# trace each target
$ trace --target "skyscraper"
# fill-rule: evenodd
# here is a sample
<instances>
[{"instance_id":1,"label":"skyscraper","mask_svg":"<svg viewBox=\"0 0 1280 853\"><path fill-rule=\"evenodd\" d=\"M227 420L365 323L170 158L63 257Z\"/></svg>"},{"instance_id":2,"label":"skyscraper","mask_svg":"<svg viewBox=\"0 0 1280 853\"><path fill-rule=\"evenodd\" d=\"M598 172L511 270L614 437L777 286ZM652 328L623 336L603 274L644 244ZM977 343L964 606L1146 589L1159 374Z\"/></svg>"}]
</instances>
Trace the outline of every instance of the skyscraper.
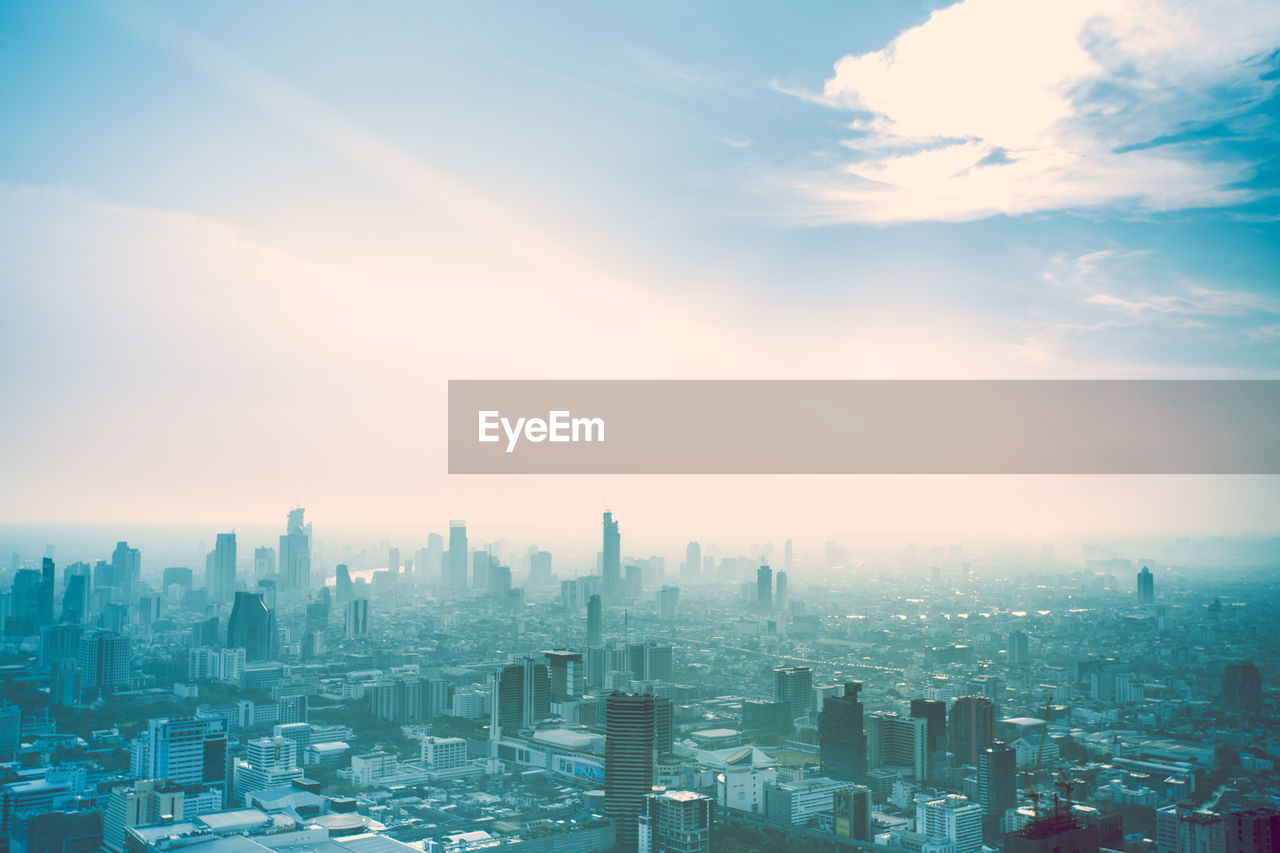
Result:
<instances>
[{"instance_id":1,"label":"skyscraper","mask_svg":"<svg viewBox=\"0 0 1280 853\"><path fill-rule=\"evenodd\" d=\"M1006 811L1016 805L1017 796L1016 773L1016 751L1011 747L998 742L982 751L978 757L978 803L982 811L984 836L991 842L1000 838L1001 819Z\"/></svg>"},{"instance_id":2,"label":"skyscraper","mask_svg":"<svg viewBox=\"0 0 1280 853\"><path fill-rule=\"evenodd\" d=\"M401 561L399 548L393 547L388 550L388 567L393 577L397 577L400 573L401 567Z\"/></svg>"},{"instance_id":3,"label":"skyscraper","mask_svg":"<svg viewBox=\"0 0 1280 853\"><path fill-rule=\"evenodd\" d=\"M770 613L773 609L773 584L772 569L767 565L761 565L757 570L757 610L761 613Z\"/></svg>"},{"instance_id":4,"label":"skyscraper","mask_svg":"<svg viewBox=\"0 0 1280 853\"><path fill-rule=\"evenodd\" d=\"M304 508L295 508L289 512L286 533L280 537L278 553L280 579L278 589L291 597L305 596L310 590L311 581L310 577L311 563L309 525L303 525Z\"/></svg>"},{"instance_id":5,"label":"skyscraper","mask_svg":"<svg viewBox=\"0 0 1280 853\"><path fill-rule=\"evenodd\" d=\"M958 763L976 766L980 753L992 744L994 733L994 704L991 699L981 696L961 696L952 703L949 730L950 748Z\"/></svg>"},{"instance_id":6,"label":"skyscraper","mask_svg":"<svg viewBox=\"0 0 1280 853\"><path fill-rule=\"evenodd\" d=\"M1020 666L1030 663L1029 646L1029 639L1027 633L1019 629L1016 629L1009 634L1008 643L1008 663L1013 666Z\"/></svg>"},{"instance_id":7,"label":"skyscraper","mask_svg":"<svg viewBox=\"0 0 1280 853\"><path fill-rule=\"evenodd\" d=\"M456 591L465 590L467 586L467 570L468 544L465 520L452 520L449 524L448 575L448 587Z\"/></svg>"},{"instance_id":8,"label":"skyscraper","mask_svg":"<svg viewBox=\"0 0 1280 853\"><path fill-rule=\"evenodd\" d=\"M638 830L638 853L708 853L711 849L711 832L713 824L714 800L704 795L689 791L668 790L660 793L650 793L644 797L642 808L637 820Z\"/></svg>"},{"instance_id":9,"label":"skyscraper","mask_svg":"<svg viewBox=\"0 0 1280 853\"><path fill-rule=\"evenodd\" d=\"M513 662L501 670L494 679L491 712L492 735L531 727L536 723L550 716L551 686L551 672L547 662L530 657Z\"/></svg>"},{"instance_id":10,"label":"skyscraper","mask_svg":"<svg viewBox=\"0 0 1280 853\"><path fill-rule=\"evenodd\" d=\"M224 603L232 600L237 586L236 569L236 539L234 533L219 533L216 538L215 549L210 555L206 567L205 588L210 600L216 603Z\"/></svg>"},{"instance_id":11,"label":"skyscraper","mask_svg":"<svg viewBox=\"0 0 1280 853\"><path fill-rule=\"evenodd\" d=\"M105 694L117 688L130 686L132 682L132 646L129 639L114 632L102 630L82 637L77 658L77 664L81 673L81 687L87 690L96 689Z\"/></svg>"},{"instance_id":12,"label":"skyscraper","mask_svg":"<svg viewBox=\"0 0 1280 853\"><path fill-rule=\"evenodd\" d=\"M620 537L617 522L613 520L612 513L606 510L603 515L602 571L604 584L604 599L611 603L619 601L622 596L621 582Z\"/></svg>"},{"instance_id":13,"label":"skyscraper","mask_svg":"<svg viewBox=\"0 0 1280 853\"><path fill-rule=\"evenodd\" d=\"M821 774L826 777L839 780L862 781L867 778L867 739L864 729L863 706L858 697L862 684L858 682L846 682L842 696L826 696L819 718L819 741Z\"/></svg>"},{"instance_id":14,"label":"skyscraper","mask_svg":"<svg viewBox=\"0 0 1280 853\"><path fill-rule=\"evenodd\" d=\"M530 555L530 564L529 585L534 588L548 585L552 583L552 556L550 552L543 550L538 550Z\"/></svg>"},{"instance_id":15,"label":"skyscraper","mask_svg":"<svg viewBox=\"0 0 1280 853\"><path fill-rule=\"evenodd\" d=\"M1236 711L1253 712L1260 711L1262 707L1262 688L1259 670L1252 661L1244 660L1228 663L1223 669L1222 692L1222 701L1225 708Z\"/></svg>"},{"instance_id":16,"label":"skyscraper","mask_svg":"<svg viewBox=\"0 0 1280 853\"><path fill-rule=\"evenodd\" d=\"M146 778L165 779L188 788L209 784L226 785L226 757L229 726L228 718L221 715L204 716L176 718L153 718L134 744L134 751L141 751L139 758Z\"/></svg>"},{"instance_id":17,"label":"skyscraper","mask_svg":"<svg viewBox=\"0 0 1280 853\"><path fill-rule=\"evenodd\" d=\"M49 557L44 557L42 562L41 579L38 600L36 629L52 624L54 620L54 593L56 582L56 571L53 559Z\"/></svg>"},{"instance_id":18,"label":"skyscraper","mask_svg":"<svg viewBox=\"0 0 1280 853\"><path fill-rule=\"evenodd\" d=\"M927 744L928 720L923 717L904 717L892 712L880 712L867 715L868 769L893 768L907 768L917 781L924 782L929 779L929 754Z\"/></svg>"},{"instance_id":19,"label":"skyscraper","mask_svg":"<svg viewBox=\"0 0 1280 853\"><path fill-rule=\"evenodd\" d=\"M347 602L344 613L344 636L348 639L364 638L368 632L368 598L354 598Z\"/></svg>"},{"instance_id":20,"label":"skyscraper","mask_svg":"<svg viewBox=\"0 0 1280 853\"><path fill-rule=\"evenodd\" d=\"M928 754L925 779L932 782L940 779L946 768L947 754L949 748L946 721L946 702L923 699L913 699L910 704L911 717L925 718L926 722L926 747Z\"/></svg>"},{"instance_id":21,"label":"skyscraper","mask_svg":"<svg viewBox=\"0 0 1280 853\"><path fill-rule=\"evenodd\" d=\"M543 653L549 665L551 698L558 701L583 695L585 691L585 671L582 653L563 650L550 650Z\"/></svg>"},{"instance_id":22,"label":"skyscraper","mask_svg":"<svg viewBox=\"0 0 1280 853\"><path fill-rule=\"evenodd\" d=\"M617 843L625 850L637 850L639 837L638 819L644 807L644 799L651 793L654 780L654 757L656 698L652 695L615 692L606 696L605 814L615 822Z\"/></svg>"},{"instance_id":23,"label":"skyscraper","mask_svg":"<svg viewBox=\"0 0 1280 853\"><path fill-rule=\"evenodd\" d=\"M586 646L598 646L602 644L603 628L602 600L600 595L594 593L588 598L587 608Z\"/></svg>"},{"instance_id":24,"label":"skyscraper","mask_svg":"<svg viewBox=\"0 0 1280 853\"><path fill-rule=\"evenodd\" d=\"M118 600L128 604L132 599L133 589L140 576L140 553L138 549L130 548L125 541L120 541L113 552L110 566L113 584L119 591Z\"/></svg>"},{"instance_id":25,"label":"skyscraper","mask_svg":"<svg viewBox=\"0 0 1280 853\"><path fill-rule=\"evenodd\" d=\"M1148 567L1144 566L1137 575L1137 596L1139 605L1149 605L1154 604L1154 577Z\"/></svg>"},{"instance_id":26,"label":"skyscraper","mask_svg":"<svg viewBox=\"0 0 1280 853\"><path fill-rule=\"evenodd\" d=\"M702 565L702 557L700 543L690 541L686 547L686 557L684 562L681 567L681 576L691 579L697 579L701 573Z\"/></svg>"},{"instance_id":27,"label":"skyscraper","mask_svg":"<svg viewBox=\"0 0 1280 853\"><path fill-rule=\"evenodd\" d=\"M790 716L793 720L807 715L813 710L815 698L812 683L812 670L808 667L791 666L775 668L774 672L775 682L774 699L788 703Z\"/></svg>"},{"instance_id":28,"label":"skyscraper","mask_svg":"<svg viewBox=\"0 0 1280 853\"><path fill-rule=\"evenodd\" d=\"M784 611L787 605L789 576L787 571L781 571L777 573L775 584L776 586L774 598L774 607L780 611Z\"/></svg>"},{"instance_id":29,"label":"skyscraper","mask_svg":"<svg viewBox=\"0 0 1280 853\"><path fill-rule=\"evenodd\" d=\"M229 648L245 648L246 661L250 662L276 659L279 654L278 636L274 611L267 608L261 593L237 591L227 627L227 644Z\"/></svg>"}]
</instances>

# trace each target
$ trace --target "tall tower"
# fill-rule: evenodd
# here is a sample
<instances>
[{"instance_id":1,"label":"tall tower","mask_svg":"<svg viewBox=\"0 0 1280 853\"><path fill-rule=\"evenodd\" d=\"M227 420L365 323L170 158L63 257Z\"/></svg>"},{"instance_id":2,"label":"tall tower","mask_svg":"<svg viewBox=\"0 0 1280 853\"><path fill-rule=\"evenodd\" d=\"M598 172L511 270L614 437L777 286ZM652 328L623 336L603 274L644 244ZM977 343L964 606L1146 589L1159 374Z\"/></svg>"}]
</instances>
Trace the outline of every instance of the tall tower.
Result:
<instances>
[{"instance_id":1,"label":"tall tower","mask_svg":"<svg viewBox=\"0 0 1280 853\"><path fill-rule=\"evenodd\" d=\"M772 569L767 565L761 565L757 571L757 610L761 613L771 613L773 609L773 582Z\"/></svg>"},{"instance_id":2,"label":"tall tower","mask_svg":"<svg viewBox=\"0 0 1280 853\"><path fill-rule=\"evenodd\" d=\"M657 698L649 694L631 694L616 692L606 696L605 814L615 821L617 844L625 850L636 850L638 843L638 818L642 811L645 798L651 793L654 780L654 753Z\"/></svg>"},{"instance_id":3,"label":"tall tower","mask_svg":"<svg viewBox=\"0 0 1280 853\"><path fill-rule=\"evenodd\" d=\"M232 600L236 587L236 568L237 550L235 533L217 533L215 548L208 565L205 582L206 592L215 602L224 603Z\"/></svg>"},{"instance_id":4,"label":"tall tower","mask_svg":"<svg viewBox=\"0 0 1280 853\"><path fill-rule=\"evenodd\" d=\"M245 648L245 661L275 660L278 656L278 636L274 611L267 608L262 594L239 591L235 593L235 602L228 620L228 633L227 644L229 648Z\"/></svg>"},{"instance_id":5,"label":"tall tower","mask_svg":"<svg viewBox=\"0 0 1280 853\"><path fill-rule=\"evenodd\" d=\"M1016 805L1017 796L1016 777L1016 751L1003 743L996 743L981 752L978 757L978 801L982 811L984 833L989 840L998 840L1000 836L1000 822L1006 811Z\"/></svg>"},{"instance_id":6,"label":"tall tower","mask_svg":"<svg viewBox=\"0 0 1280 853\"><path fill-rule=\"evenodd\" d=\"M912 717L922 718L926 719L926 747L928 754L926 769L926 778L930 781L936 781L945 769L948 742L946 722L946 702L923 699L913 699L910 704L910 712Z\"/></svg>"},{"instance_id":7,"label":"tall tower","mask_svg":"<svg viewBox=\"0 0 1280 853\"><path fill-rule=\"evenodd\" d=\"M976 766L980 753L992 744L994 733L994 704L990 698L979 696L964 696L956 699L952 705L949 732L951 749L958 763Z\"/></svg>"},{"instance_id":8,"label":"tall tower","mask_svg":"<svg viewBox=\"0 0 1280 853\"><path fill-rule=\"evenodd\" d=\"M830 778L862 782L867 778L867 737L864 729L863 706L858 697L862 686L861 682L846 682L843 696L829 696L825 698L819 718L819 741L821 774Z\"/></svg>"},{"instance_id":9,"label":"tall tower","mask_svg":"<svg viewBox=\"0 0 1280 853\"><path fill-rule=\"evenodd\" d=\"M1149 605L1154 604L1154 577L1148 567L1144 566L1137 576L1137 596L1139 605Z\"/></svg>"},{"instance_id":10,"label":"tall tower","mask_svg":"<svg viewBox=\"0 0 1280 853\"><path fill-rule=\"evenodd\" d=\"M700 543L690 541L686 548L686 557L681 569L681 576L694 579L700 575L702 567L702 557Z\"/></svg>"},{"instance_id":11,"label":"tall tower","mask_svg":"<svg viewBox=\"0 0 1280 853\"><path fill-rule=\"evenodd\" d=\"M775 700L788 703L789 719L794 719L808 715L814 708L814 693L812 685L812 670L808 667L794 667L779 667L774 670L775 682Z\"/></svg>"},{"instance_id":12,"label":"tall tower","mask_svg":"<svg viewBox=\"0 0 1280 853\"><path fill-rule=\"evenodd\" d=\"M310 590L310 573L311 563L309 525L303 525L304 508L295 508L289 512L286 533L280 537L278 553L280 580L279 589L291 595L306 595Z\"/></svg>"},{"instance_id":13,"label":"tall tower","mask_svg":"<svg viewBox=\"0 0 1280 853\"><path fill-rule=\"evenodd\" d=\"M602 645L603 637L602 601L600 595L592 594L589 598L587 604L587 614L586 645L589 647Z\"/></svg>"},{"instance_id":14,"label":"tall tower","mask_svg":"<svg viewBox=\"0 0 1280 853\"><path fill-rule=\"evenodd\" d=\"M467 568L468 544L465 520L452 520L449 524L449 539L447 580L449 588L453 590L465 590L467 586Z\"/></svg>"},{"instance_id":15,"label":"tall tower","mask_svg":"<svg viewBox=\"0 0 1280 853\"><path fill-rule=\"evenodd\" d=\"M612 512L606 511L603 515L603 545L602 549L603 561L602 570L603 574L604 598L611 603L616 602L622 597L621 581L620 538L618 523L613 520Z\"/></svg>"}]
</instances>

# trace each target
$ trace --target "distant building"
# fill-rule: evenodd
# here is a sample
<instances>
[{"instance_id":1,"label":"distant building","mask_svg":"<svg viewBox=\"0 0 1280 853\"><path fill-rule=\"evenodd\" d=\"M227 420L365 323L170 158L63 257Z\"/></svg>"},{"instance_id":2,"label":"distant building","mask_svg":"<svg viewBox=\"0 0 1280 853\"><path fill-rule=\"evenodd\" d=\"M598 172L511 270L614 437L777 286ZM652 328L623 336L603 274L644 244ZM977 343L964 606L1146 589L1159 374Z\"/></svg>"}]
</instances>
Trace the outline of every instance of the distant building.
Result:
<instances>
[{"instance_id":1,"label":"distant building","mask_svg":"<svg viewBox=\"0 0 1280 853\"><path fill-rule=\"evenodd\" d=\"M993 744L995 719L994 704L990 698L982 696L961 696L952 703L949 724L949 738L950 748L959 764L975 766L982 751Z\"/></svg>"},{"instance_id":2,"label":"distant building","mask_svg":"<svg viewBox=\"0 0 1280 853\"><path fill-rule=\"evenodd\" d=\"M1137 592L1138 604L1143 606L1154 604L1154 577L1149 568L1144 566L1137 576Z\"/></svg>"},{"instance_id":3,"label":"distant building","mask_svg":"<svg viewBox=\"0 0 1280 853\"><path fill-rule=\"evenodd\" d=\"M791 719L795 719L806 716L813 711L815 699L813 689L812 670L808 667L791 666L775 668L774 673L774 700L786 702L790 709Z\"/></svg>"},{"instance_id":4,"label":"distant building","mask_svg":"<svg viewBox=\"0 0 1280 853\"><path fill-rule=\"evenodd\" d=\"M1228 709L1245 712L1256 712L1262 709L1262 690L1261 679L1258 669L1252 661L1244 660L1227 664L1223 670L1222 691L1223 706Z\"/></svg>"}]
</instances>

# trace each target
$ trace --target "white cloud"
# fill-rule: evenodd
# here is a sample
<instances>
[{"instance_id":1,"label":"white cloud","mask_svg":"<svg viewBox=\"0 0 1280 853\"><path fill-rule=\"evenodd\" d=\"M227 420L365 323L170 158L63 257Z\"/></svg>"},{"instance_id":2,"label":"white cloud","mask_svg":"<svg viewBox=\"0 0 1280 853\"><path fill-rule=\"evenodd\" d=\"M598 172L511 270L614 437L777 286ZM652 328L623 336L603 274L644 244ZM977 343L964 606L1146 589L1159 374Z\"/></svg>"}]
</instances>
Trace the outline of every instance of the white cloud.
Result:
<instances>
[{"instance_id":1,"label":"white cloud","mask_svg":"<svg viewBox=\"0 0 1280 853\"><path fill-rule=\"evenodd\" d=\"M901 34L883 50L840 58L821 93L804 97L855 113L846 145L853 153L841 170L793 182L814 202L808 214L815 219L877 222L966 219L1116 204L1149 212L1238 203L1249 198L1232 184L1249 176L1252 163L1208 161L1181 145L1149 145L1154 139L1233 119L1232 133L1254 135L1272 132L1268 124L1242 114L1276 90L1276 80L1262 80L1263 59L1280 47L1280 5L1271 0L1227 0L1211 4L1158 0L1059 0L1053 3L1028 3L1023 0L962 0Z\"/></svg>"}]
</instances>

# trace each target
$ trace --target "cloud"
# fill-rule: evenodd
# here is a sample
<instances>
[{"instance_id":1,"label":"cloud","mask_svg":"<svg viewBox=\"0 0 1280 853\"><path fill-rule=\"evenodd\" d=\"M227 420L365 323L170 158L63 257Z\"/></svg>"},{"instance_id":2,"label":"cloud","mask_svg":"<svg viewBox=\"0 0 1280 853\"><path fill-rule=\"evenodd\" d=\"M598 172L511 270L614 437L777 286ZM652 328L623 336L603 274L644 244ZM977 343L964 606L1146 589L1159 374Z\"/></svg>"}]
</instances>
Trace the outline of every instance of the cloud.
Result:
<instances>
[{"instance_id":1,"label":"cloud","mask_svg":"<svg viewBox=\"0 0 1280 853\"><path fill-rule=\"evenodd\" d=\"M820 94L774 89L853 114L845 147L852 153L837 169L791 181L811 202L804 215L816 220L874 222L961 220L1053 210L1118 206L1141 213L1240 204L1256 196L1240 184L1252 176L1255 163L1243 156L1207 156L1199 142L1274 136L1276 129L1266 117L1249 113L1276 93L1275 52L1280 43L1280 5L1270 0L1232 0L1211 4L1158 0L1066 0L1044 5L1015 0L962 0L906 31L881 50L840 58Z\"/></svg>"}]
</instances>

